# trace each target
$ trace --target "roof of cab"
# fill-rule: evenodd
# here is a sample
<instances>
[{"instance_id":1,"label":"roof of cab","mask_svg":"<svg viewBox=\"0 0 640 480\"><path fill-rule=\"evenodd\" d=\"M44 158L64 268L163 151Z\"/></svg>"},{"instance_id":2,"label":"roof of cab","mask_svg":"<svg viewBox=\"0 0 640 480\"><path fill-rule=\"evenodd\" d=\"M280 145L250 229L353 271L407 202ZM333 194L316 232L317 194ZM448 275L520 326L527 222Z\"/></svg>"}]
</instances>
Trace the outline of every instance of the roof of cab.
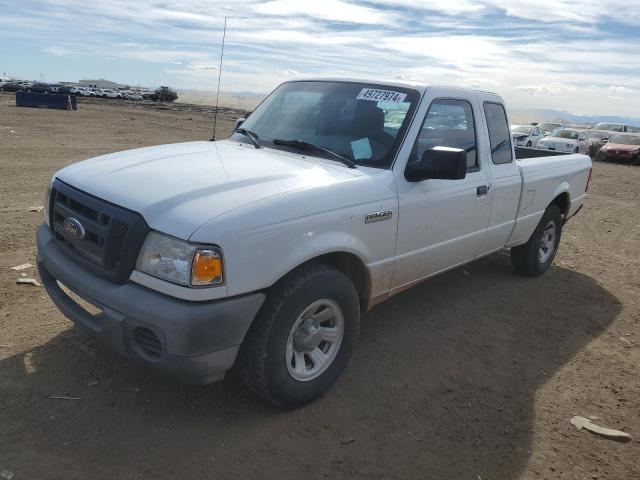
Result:
<instances>
[{"instance_id":1,"label":"roof of cab","mask_svg":"<svg viewBox=\"0 0 640 480\"><path fill-rule=\"evenodd\" d=\"M410 81L392 79L378 78L363 78L341 77L304 77L287 80L285 83L299 81L329 81L338 82L361 83L372 83L387 86L394 86L406 88L411 88L417 90L421 95L429 88L441 88L453 91L466 92L471 92L484 95L493 96L500 98L498 94L491 92L468 88L455 87L443 85L438 85L428 84Z\"/></svg>"}]
</instances>

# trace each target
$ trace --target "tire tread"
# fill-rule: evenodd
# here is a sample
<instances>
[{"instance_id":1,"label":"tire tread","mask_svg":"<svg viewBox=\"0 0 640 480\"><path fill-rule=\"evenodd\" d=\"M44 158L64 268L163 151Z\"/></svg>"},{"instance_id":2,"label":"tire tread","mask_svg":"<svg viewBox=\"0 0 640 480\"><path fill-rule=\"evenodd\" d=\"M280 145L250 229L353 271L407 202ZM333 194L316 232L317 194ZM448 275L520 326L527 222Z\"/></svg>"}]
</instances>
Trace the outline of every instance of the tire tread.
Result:
<instances>
[{"instance_id":1,"label":"tire tread","mask_svg":"<svg viewBox=\"0 0 640 480\"><path fill-rule=\"evenodd\" d=\"M317 276L327 272L338 272L330 266L318 263L305 266L291 272L276 284L268 294L265 303L262 307L248 332L240 349L239 360L239 371L244 384L257 396L265 401L283 408L288 407L273 395L269 387L269 382L266 369L268 353L268 341L269 333L280 311L287 299L307 282Z\"/></svg>"}]
</instances>

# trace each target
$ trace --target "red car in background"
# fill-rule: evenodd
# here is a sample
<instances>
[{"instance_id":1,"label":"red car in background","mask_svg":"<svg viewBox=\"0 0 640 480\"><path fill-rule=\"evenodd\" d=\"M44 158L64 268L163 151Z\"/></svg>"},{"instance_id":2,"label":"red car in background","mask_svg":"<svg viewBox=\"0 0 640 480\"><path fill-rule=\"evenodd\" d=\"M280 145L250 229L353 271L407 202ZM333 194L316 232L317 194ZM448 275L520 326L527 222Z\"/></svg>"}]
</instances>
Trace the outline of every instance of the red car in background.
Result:
<instances>
[{"instance_id":1,"label":"red car in background","mask_svg":"<svg viewBox=\"0 0 640 480\"><path fill-rule=\"evenodd\" d=\"M596 157L596 160L603 161L614 161L619 162L640 164L640 135L629 134L625 133L616 135L605 145L600 149Z\"/></svg>"}]
</instances>

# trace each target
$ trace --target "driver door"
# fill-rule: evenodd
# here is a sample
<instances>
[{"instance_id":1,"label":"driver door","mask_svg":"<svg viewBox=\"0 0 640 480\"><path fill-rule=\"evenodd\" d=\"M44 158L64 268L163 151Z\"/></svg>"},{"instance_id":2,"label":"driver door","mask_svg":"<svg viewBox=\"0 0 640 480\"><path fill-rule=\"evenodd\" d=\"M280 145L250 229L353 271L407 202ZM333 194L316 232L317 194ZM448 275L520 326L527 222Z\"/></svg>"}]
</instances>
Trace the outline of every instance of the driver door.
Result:
<instances>
[{"instance_id":1,"label":"driver door","mask_svg":"<svg viewBox=\"0 0 640 480\"><path fill-rule=\"evenodd\" d=\"M448 268L475 258L484 242L490 215L492 192L486 170L482 168L478 152L483 152L477 141L477 130L482 123L476 104L466 99L448 98L437 98L431 103L409 158L409 163L420 158L425 149L437 146L467 149L467 176L461 180L446 180L432 179L415 182L410 182L398 177L399 201L399 210L396 266L394 274L392 289L399 290Z\"/></svg>"}]
</instances>

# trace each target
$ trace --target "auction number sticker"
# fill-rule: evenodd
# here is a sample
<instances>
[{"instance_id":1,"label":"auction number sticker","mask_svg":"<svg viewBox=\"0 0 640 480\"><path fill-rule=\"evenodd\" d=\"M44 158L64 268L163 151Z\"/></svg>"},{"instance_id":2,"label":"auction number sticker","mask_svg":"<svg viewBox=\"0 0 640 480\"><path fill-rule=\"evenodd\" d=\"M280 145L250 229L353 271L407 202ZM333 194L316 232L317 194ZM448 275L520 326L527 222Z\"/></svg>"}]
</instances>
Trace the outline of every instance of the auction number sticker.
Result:
<instances>
[{"instance_id":1,"label":"auction number sticker","mask_svg":"<svg viewBox=\"0 0 640 480\"><path fill-rule=\"evenodd\" d=\"M407 95L407 94L394 91L377 89L371 88L363 88L358 95L356 99L361 100L380 101L392 103L399 103L403 102Z\"/></svg>"}]
</instances>

